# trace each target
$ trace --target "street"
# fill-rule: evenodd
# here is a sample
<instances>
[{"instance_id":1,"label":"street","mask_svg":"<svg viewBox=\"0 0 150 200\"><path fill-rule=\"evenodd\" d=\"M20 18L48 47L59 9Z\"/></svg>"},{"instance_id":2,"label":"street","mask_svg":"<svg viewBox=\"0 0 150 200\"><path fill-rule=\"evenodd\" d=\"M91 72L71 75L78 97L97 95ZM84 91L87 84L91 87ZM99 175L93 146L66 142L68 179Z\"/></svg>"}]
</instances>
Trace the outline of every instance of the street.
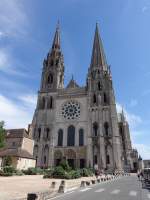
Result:
<instances>
[{"instance_id":1,"label":"street","mask_svg":"<svg viewBox=\"0 0 150 200\"><path fill-rule=\"evenodd\" d=\"M139 181L138 180L136 176L132 176L128 177L123 177L121 178L110 182L97 184L95 185L91 185L91 186L68 192L62 195L59 195L51 199L71 200L149 200L150 198L150 194L149 190L145 189L142 189L141 182Z\"/></svg>"}]
</instances>

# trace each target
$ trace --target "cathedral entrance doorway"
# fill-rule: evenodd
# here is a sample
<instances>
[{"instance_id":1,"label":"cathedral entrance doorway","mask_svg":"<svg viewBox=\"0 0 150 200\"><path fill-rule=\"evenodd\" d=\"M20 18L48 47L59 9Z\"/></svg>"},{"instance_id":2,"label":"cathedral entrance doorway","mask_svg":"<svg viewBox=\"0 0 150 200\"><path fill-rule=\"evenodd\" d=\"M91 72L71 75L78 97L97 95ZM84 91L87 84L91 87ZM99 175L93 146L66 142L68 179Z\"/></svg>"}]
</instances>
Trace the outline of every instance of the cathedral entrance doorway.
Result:
<instances>
[{"instance_id":1,"label":"cathedral entrance doorway","mask_svg":"<svg viewBox=\"0 0 150 200\"><path fill-rule=\"evenodd\" d=\"M75 167L75 163L74 159L69 159L67 160L69 165L73 170Z\"/></svg>"}]
</instances>

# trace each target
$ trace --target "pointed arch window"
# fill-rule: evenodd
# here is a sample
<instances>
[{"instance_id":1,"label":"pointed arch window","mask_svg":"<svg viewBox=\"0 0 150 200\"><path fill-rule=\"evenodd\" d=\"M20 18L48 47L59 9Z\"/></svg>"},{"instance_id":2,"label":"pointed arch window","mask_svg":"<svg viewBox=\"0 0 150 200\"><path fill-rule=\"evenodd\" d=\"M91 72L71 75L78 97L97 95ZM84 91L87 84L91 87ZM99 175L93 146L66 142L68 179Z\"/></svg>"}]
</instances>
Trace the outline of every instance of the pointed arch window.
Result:
<instances>
[{"instance_id":1,"label":"pointed arch window","mask_svg":"<svg viewBox=\"0 0 150 200\"><path fill-rule=\"evenodd\" d=\"M40 141L41 135L41 128L38 128L38 138Z\"/></svg>"},{"instance_id":2,"label":"pointed arch window","mask_svg":"<svg viewBox=\"0 0 150 200\"><path fill-rule=\"evenodd\" d=\"M50 129L48 128L46 128L46 139L50 139Z\"/></svg>"},{"instance_id":3,"label":"pointed arch window","mask_svg":"<svg viewBox=\"0 0 150 200\"><path fill-rule=\"evenodd\" d=\"M108 155L106 155L106 164L110 164L110 156Z\"/></svg>"},{"instance_id":4,"label":"pointed arch window","mask_svg":"<svg viewBox=\"0 0 150 200\"><path fill-rule=\"evenodd\" d=\"M48 84L52 84L53 82L53 75L50 73L47 78L47 82Z\"/></svg>"},{"instance_id":5,"label":"pointed arch window","mask_svg":"<svg viewBox=\"0 0 150 200\"><path fill-rule=\"evenodd\" d=\"M109 103L108 102L108 98L106 93L104 93L103 96L104 100L103 98L105 104Z\"/></svg>"},{"instance_id":6,"label":"pointed arch window","mask_svg":"<svg viewBox=\"0 0 150 200\"><path fill-rule=\"evenodd\" d=\"M47 107L48 109L52 109L53 107L53 97L51 95L48 99Z\"/></svg>"},{"instance_id":7,"label":"pointed arch window","mask_svg":"<svg viewBox=\"0 0 150 200\"><path fill-rule=\"evenodd\" d=\"M63 130L61 129L59 129L58 134L58 146L63 146Z\"/></svg>"},{"instance_id":8,"label":"pointed arch window","mask_svg":"<svg viewBox=\"0 0 150 200\"><path fill-rule=\"evenodd\" d=\"M54 65L54 61L52 59L50 65L53 66Z\"/></svg>"},{"instance_id":9,"label":"pointed arch window","mask_svg":"<svg viewBox=\"0 0 150 200\"><path fill-rule=\"evenodd\" d=\"M75 144L75 127L72 125L68 127L67 141L67 146L74 146Z\"/></svg>"},{"instance_id":10,"label":"pointed arch window","mask_svg":"<svg viewBox=\"0 0 150 200\"><path fill-rule=\"evenodd\" d=\"M97 101L96 94L94 94L93 97L93 103L95 104Z\"/></svg>"},{"instance_id":11,"label":"pointed arch window","mask_svg":"<svg viewBox=\"0 0 150 200\"><path fill-rule=\"evenodd\" d=\"M102 89L102 85L100 81L98 83L98 90L101 91Z\"/></svg>"},{"instance_id":12,"label":"pointed arch window","mask_svg":"<svg viewBox=\"0 0 150 200\"><path fill-rule=\"evenodd\" d=\"M84 130L81 128L79 131L79 146L83 146L84 144Z\"/></svg>"},{"instance_id":13,"label":"pointed arch window","mask_svg":"<svg viewBox=\"0 0 150 200\"><path fill-rule=\"evenodd\" d=\"M108 136L109 134L109 126L108 122L105 122L104 125L104 132L105 136Z\"/></svg>"},{"instance_id":14,"label":"pointed arch window","mask_svg":"<svg viewBox=\"0 0 150 200\"><path fill-rule=\"evenodd\" d=\"M41 104L41 109L45 109L45 97L42 97Z\"/></svg>"},{"instance_id":15,"label":"pointed arch window","mask_svg":"<svg viewBox=\"0 0 150 200\"><path fill-rule=\"evenodd\" d=\"M93 127L93 136L96 136L94 137L98 136L98 126L97 122L94 122Z\"/></svg>"}]
</instances>

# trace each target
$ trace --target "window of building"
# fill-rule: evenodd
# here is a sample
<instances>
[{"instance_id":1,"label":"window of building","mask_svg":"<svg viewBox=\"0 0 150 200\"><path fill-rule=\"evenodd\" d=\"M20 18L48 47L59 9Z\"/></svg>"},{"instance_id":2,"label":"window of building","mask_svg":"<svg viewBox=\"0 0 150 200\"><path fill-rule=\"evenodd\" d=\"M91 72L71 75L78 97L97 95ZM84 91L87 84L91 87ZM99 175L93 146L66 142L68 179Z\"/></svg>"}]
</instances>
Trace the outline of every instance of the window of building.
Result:
<instances>
[{"instance_id":1,"label":"window of building","mask_svg":"<svg viewBox=\"0 0 150 200\"><path fill-rule=\"evenodd\" d=\"M102 89L102 85L100 81L98 83L98 90L101 91Z\"/></svg>"},{"instance_id":2,"label":"window of building","mask_svg":"<svg viewBox=\"0 0 150 200\"><path fill-rule=\"evenodd\" d=\"M63 146L63 130L61 129L59 129L58 134L58 146Z\"/></svg>"},{"instance_id":3,"label":"window of building","mask_svg":"<svg viewBox=\"0 0 150 200\"><path fill-rule=\"evenodd\" d=\"M48 109L52 109L53 107L53 97L52 96L48 98L47 107Z\"/></svg>"},{"instance_id":4,"label":"window of building","mask_svg":"<svg viewBox=\"0 0 150 200\"><path fill-rule=\"evenodd\" d=\"M97 164L97 155L95 155L94 158L94 164Z\"/></svg>"},{"instance_id":5,"label":"window of building","mask_svg":"<svg viewBox=\"0 0 150 200\"><path fill-rule=\"evenodd\" d=\"M108 136L109 134L109 126L108 122L105 122L104 125L104 132L105 136Z\"/></svg>"},{"instance_id":6,"label":"window of building","mask_svg":"<svg viewBox=\"0 0 150 200\"><path fill-rule=\"evenodd\" d=\"M94 136L98 136L98 125L96 121L93 125L93 134Z\"/></svg>"},{"instance_id":7,"label":"window of building","mask_svg":"<svg viewBox=\"0 0 150 200\"><path fill-rule=\"evenodd\" d=\"M80 159L80 166L81 170L83 168L85 168L85 159Z\"/></svg>"},{"instance_id":8,"label":"window of building","mask_svg":"<svg viewBox=\"0 0 150 200\"><path fill-rule=\"evenodd\" d=\"M75 127L72 125L68 127L68 131L67 144L69 146L74 146L75 144Z\"/></svg>"},{"instance_id":9,"label":"window of building","mask_svg":"<svg viewBox=\"0 0 150 200\"><path fill-rule=\"evenodd\" d=\"M49 135L50 133L50 129L48 128L46 128L46 137L48 140L50 136Z\"/></svg>"},{"instance_id":10,"label":"window of building","mask_svg":"<svg viewBox=\"0 0 150 200\"><path fill-rule=\"evenodd\" d=\"M47 78L47 82L48 84L52 84L53 82L53 75L50 73Z\"/></svg>"},{"instance_id":11,"label":"window of building","mask_svg":"<svg viewBox=\"0 0 150 200\"><path fill-rule=\"evenodd\" d=\"M104 102L105 104L108 103L108 99L106 94L105 92L103 98L104 96Z\"/></svg>"},{"instance_id":12,"label":"window of building","mask_svg":"<svg viewBox=\"0 0 150 200\"><path fill-rule=\"evenodd\" d=\"M79 131L79 146L83 146L84 144L84 131L85 130L81 129Z\"/></svg>"},{"instance_id":13,"label":"window of building","mask_svg":"<svg viewBox=\"0 0 150 200\"><path fill-rule=\"evenodd\" d=\"M45 155L44 158L44 164L46 164L46 160L47 160Z\"/></svg>"},{"instance_id":14,"label":"window of building","mask_svg":"<svg viewBox=\"0 0 150 200\"><path fill-rule=\"evenodd\" d=\"M40 139L41 135L41 128L38 128L38 139Z\"/></svg>"},{"instance_id":15,"label":"window of building","mask_svg":"<svg viewBox=\"0 0 150 200\"><path fill-rule=\"evenodd\" d=\"M43 97L42 100L41 105L41 109L45 109L45 97Z\"/></svg>"},{"instance_id":16,"label":"window of building","mask_svg":"<svg viewBox=\"0 0 150 200\"><path fill-rule=\"evenodd\" d=\"M51 64L52 67L54 65L54 61L52 59L50 64Z\"/></svg>"},{"instance_id":17,"label":"window of building","mask_svg":"<svg viewBox=\"0 0 150 200\"><path fill-rule=\"evenodd\" d=\"M108 154L106 157L106 164L110 164L110 158Z\"/></svg>"},{"instance_id":18,"label":"window of building","mask_svg":"<svg viewBox=\"0 0 150 200\"><path fill-rule=\"evenodd\" d=\"M97 101L96 94L94 94L93 97L93 103L95 104Z\"/></svg>"}]
</instances>

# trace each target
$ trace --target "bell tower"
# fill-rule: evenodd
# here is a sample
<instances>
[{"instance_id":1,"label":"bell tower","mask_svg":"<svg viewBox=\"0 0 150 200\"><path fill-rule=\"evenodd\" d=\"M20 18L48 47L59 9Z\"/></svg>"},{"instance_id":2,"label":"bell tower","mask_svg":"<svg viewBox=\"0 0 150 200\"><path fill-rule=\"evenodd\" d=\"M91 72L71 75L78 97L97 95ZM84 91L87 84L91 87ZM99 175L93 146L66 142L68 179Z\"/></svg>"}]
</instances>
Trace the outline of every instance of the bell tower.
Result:
<instances>
[{"instance_id":1,"label":"bell tower","mask_svg":"<svg viewBox=\"0 0 150 200\"><path fill-rule=\"evenodd\" d=\"M42 78L41 82L41 86L40 90L43 92L54 92L58 89L60 89L64 88L64 62L63 55L61 51L60 42L60 31L59 22L57 25L55 34L51 50L50 51L47 55L47 57L48 58L44 59L43 65Z\"/></svg>"},{"instance_id":2,"label":"bell tower","mask_svg":"<svg viewBox=\"0 0 150 200\"><path fill-rule=\"evenodd\" d=\"M90 66L88 70L87 81L87 85L86 85L88 97L89 123L89 142L90 146L88 147L90 164L92 164L94 168L97 167L101 169L108 170L121 169L121 160L120 149L121 151L120 142L120 138L118 128L118 123L114 91L112 84L112 80L110 68L107 63L105 55L101 38L99 32L98 28L98 24L96 24L92 53Z\"/></svg>"}]
</instances>

